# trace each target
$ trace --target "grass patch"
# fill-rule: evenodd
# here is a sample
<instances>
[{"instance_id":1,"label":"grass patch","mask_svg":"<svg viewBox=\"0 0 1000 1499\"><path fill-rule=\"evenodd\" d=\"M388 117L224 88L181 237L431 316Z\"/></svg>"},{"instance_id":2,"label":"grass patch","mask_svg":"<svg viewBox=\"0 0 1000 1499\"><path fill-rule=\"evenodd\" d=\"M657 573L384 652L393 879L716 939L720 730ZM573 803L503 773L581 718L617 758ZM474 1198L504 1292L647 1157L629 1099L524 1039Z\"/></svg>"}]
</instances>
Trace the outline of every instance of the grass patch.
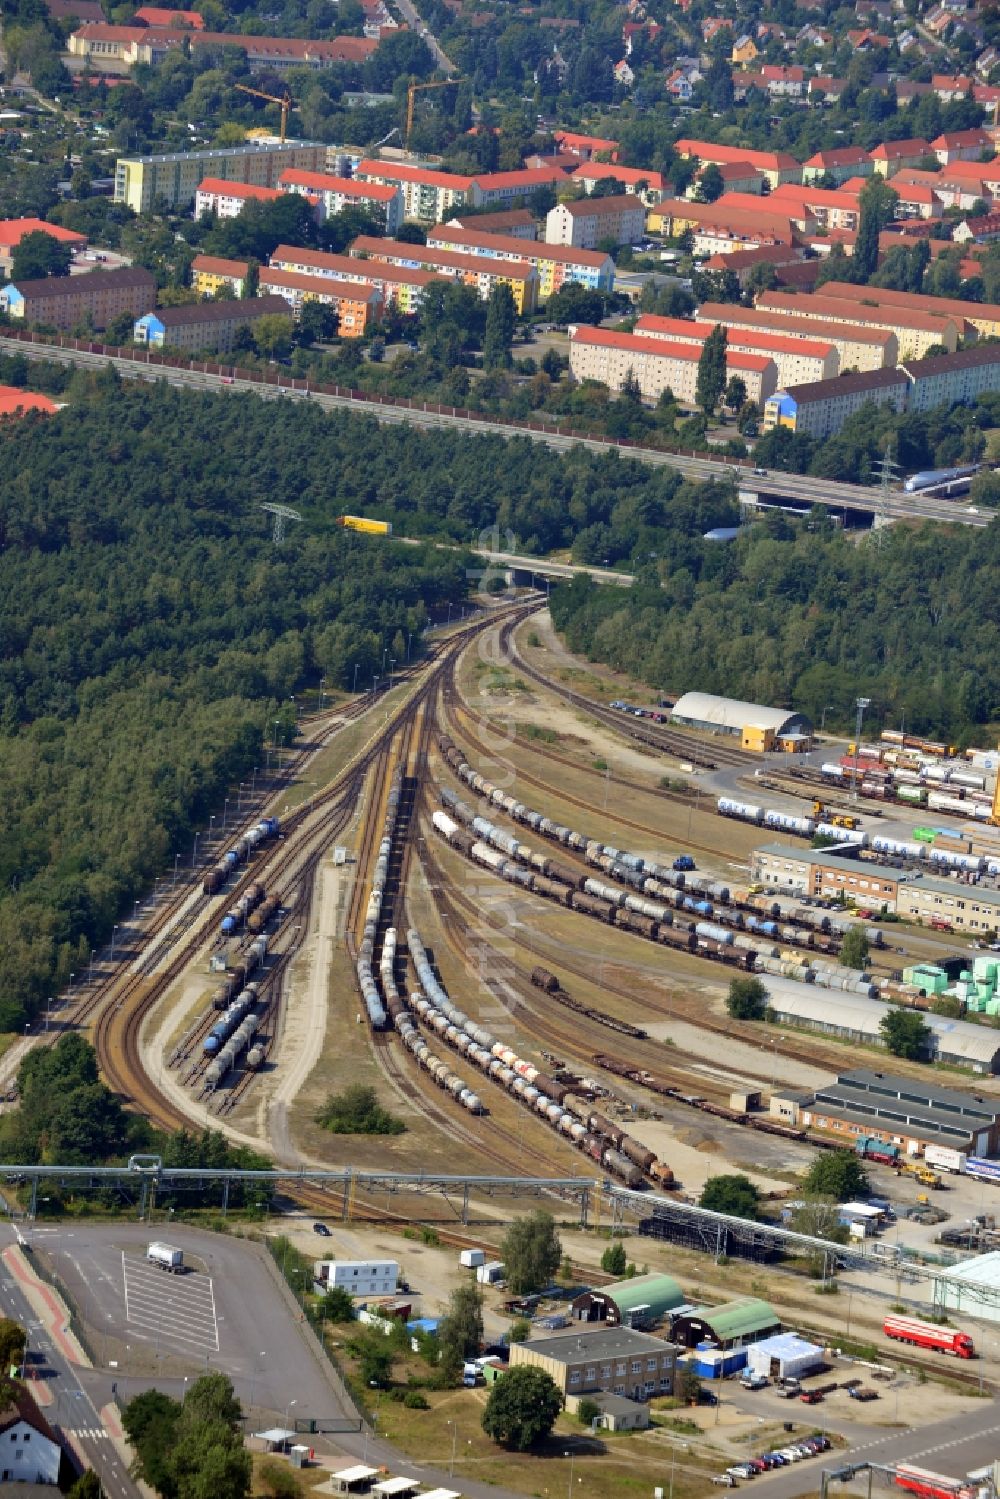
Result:
<instances>
[{"instance_id":1,"label":"grass patch","mask_svg":"<svg viewBox=\"0 0 1000 1499\"><path fill-rule=\"evenodd\" d=\"M561 736L553 729L530 723L516 723L515 730L517 736L526 740L554 744L560 741Z\"/></svg>"}]
</instances>

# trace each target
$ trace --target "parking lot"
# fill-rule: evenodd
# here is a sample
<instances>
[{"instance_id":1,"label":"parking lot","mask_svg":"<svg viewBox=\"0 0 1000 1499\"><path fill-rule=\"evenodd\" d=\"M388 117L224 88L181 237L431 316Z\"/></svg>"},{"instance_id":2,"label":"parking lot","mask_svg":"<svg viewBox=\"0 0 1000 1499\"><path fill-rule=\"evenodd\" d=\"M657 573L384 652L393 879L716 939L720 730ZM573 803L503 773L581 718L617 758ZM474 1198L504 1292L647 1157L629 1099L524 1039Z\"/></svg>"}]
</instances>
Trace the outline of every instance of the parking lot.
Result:
<instances>
[{"instance_id":1,"label":"parking lot","mask_svg":"<svg viewBox=\"0 0 1000 1499\"><path fill-rule=\"evenodd\" d=\"M122 1251L121 1258L125 1322L131 1336L155 1341L157 1346L168 1344L182 1351L202 1356L219 1352L219 1333L212 1276L191 1265L184 1274L172 1274L152 1264L139 1254Z\"/></svg>"}]
</instances>

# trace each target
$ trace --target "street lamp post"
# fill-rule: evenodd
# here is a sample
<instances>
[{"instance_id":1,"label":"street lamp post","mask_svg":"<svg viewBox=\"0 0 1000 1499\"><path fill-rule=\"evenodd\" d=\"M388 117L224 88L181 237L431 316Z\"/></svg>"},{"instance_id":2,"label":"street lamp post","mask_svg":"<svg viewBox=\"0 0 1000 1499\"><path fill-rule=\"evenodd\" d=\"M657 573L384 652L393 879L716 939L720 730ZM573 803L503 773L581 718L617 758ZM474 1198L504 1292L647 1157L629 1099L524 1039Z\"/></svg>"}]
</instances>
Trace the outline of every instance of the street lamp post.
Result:
<instances>
[{"instance_id":1,"label":"street lamp post","mask_svg":"<svg viewBox=\"0 0 1000 1499\"><path fill-rule=\"evenodd\" d=\"M227 797L224 801L224 814L222 828L224 834L227 828L229 800Z\"/></svg>"},{"instance_id":2,"label":"street lamp post","mask_svg":"<svg viewBox=\"0 0 1000 1499\"><path fill-rule=\"evenodd\" d=\"M575 1457L575 1449L563 1454L570 1457L570 1472L567 1491L568 1499L572 1499L573 1489L573 1476Z\"/></svg>"},{"instance_id":3,"label":"street lamp post","mask_svg":"<svg viewBox=\"0 0 1000 1499\"><path fill-rule=\"evenodd\" d=\"M319 711L322 712L323 706L325 682L327 681L325 676L321 678L319 696Z\"/></svg>"},{"instance_id":4,"label":"street lamp post","mask_svg":"<svg viewBox=\"0 0 1000 1499\"><path fill-rule=\"evenodd\" d=\"M456 1458L457 1430L457 1422L450 1419L448 1424L452 1427L452 1448L450 1465L449 1470L449 1476L453 1478Z\"/></svg>"},{"instance_id":5,"label":"street lamp post","mask_svg":"<svg viewBox=\"0 0 1000 1499\"><path fill-rule=\"evenodd\" d=\"M193 849L191 865L193 869L196 865L197 859L198 845L200 837L200 833L196 833L194 837Z\"/></svg>"},{"instance_id":6,"label":"street lamp post","mask_svg":"<svg viewBox=\"0 0 1000 1499\"><path fill-rule=\"evenodd\" d=\"M821 718L821 732L823 732L825 728L825 719L827 712L835 705L825 705L822 711Z\"/></svg>"},{"instance_id":7,"label":"street lamp post","mask_svg":"<svg viewBox=\"0 0 1000 1499\"><path fill-rule=\"evenodd\" d=\"M177 883L177 866L180 862L181 854L174 854L174 883L170 887L172 890Z\"/></svg>"},{"instance_id":8,"label":"street lamp post","mask_svg":"<svg viewBox=\"0 0 1000 1499\"><path fill-rule=\"evenodd\" d=\"M856 725L855 744L852 765L852 784L851 799L853 803L857 803L858 799L858 760L862 723L865 710L870 706L871 700L866 697L857 697L856 702Z\"/></svg>"}]
</instances>

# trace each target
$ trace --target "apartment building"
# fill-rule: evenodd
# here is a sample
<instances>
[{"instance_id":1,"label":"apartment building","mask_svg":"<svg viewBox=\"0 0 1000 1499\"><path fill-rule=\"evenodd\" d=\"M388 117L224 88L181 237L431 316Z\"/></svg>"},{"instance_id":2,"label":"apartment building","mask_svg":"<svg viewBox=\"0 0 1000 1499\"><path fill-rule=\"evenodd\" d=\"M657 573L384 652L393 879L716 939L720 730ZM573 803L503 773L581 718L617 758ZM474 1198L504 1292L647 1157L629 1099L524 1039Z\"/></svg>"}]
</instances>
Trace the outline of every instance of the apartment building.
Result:
<instances>
[{"instance_id":1,"label":"apartment building","mask_svg":"<svg viewBox=\"0 0 1000 1499\"><path fill-rule=\"evenodd\" d=\"M557 165L537 168L523 168L515 170L482 175L473 179L470 202L475 206L503 208L527 199L537 191L547 188L556 188L567 181L567 172Z\"/></svg>"},{"instance_id":2,"label":"apartment building","mask_svg":"<svg viewBox=\"0 0 1000 1499\"><path fill-rule=\"evenodd\" d=\"M702 266L704 271L729 270L736 276L742 291L746 290L750 273L755 266L762 263L772 265L778 275L778 285L783 285L790 267L802 267L811 264L803 260L803 250L797 246L759 246L736 250L710 257Z\"/></svg>"},{"instance_id":3,"label":"apartment building","mask_svg":"<svg viewBox=\"0 0 1000 1499\"><path fill-rule=\"evenodd\" d=\"M749 165L767 179L771 191L786 182L800 182L802 178L802 166L789 153L748 150L744 147L731 147L693 139L680 139L674 144L677 154L686 158L694 158L704 163L713 163L721 167L736 162Z\"/></svg>"},{"instance_id":4,"label":"apartment building","mask_svg":"<svg viewBox=\"0 0 1000 1499\"><path fill-rule=\"evenodd\" d=\"M308 275L266 267L259 272L259 300L279 303L283 311L298 314L304 304L311 301L332 307L337 313L339 334L343 337L362 337L381 316L383 303L380 291L368 281L351 281L319 275Z\"/></svg>"},{"instance_id":5,"label":"apartment building","mask_svg":"<svg viewBox=\"0 0 1000 1499\"><path fill-rule=\"evenodd\" d=\"M427 270L401 267L387 263L316 251L280 244L270 257L270 269L308 278L321 278L376 289L385 308L392 307L405 316L415 314L419 309L425 289L433 281L442 279L439 273ZM290 283L286 289L296 290Z\"/></svg>"},{"instance_id":6,"label":"apartment building","mask_svg":"<svg viewBox=\"0 0 1000 1499\"><path fill-rule=\"evenodd\" d=\"M12 268L14 251L26 235L33 233L42 233L61 244L68 246L74 254L86 249L88 241L86 236L34 217L24 217L0 222L0 270L8 277Z\"/></svg>"},{"instance_id":7,"label":"apartment building","mask_svg":"<svg viewBox=\"0 0 1000 1499\"><path fill-rule=\"evenodd\" d=\"M539 276L538 299L545 301L565 283L574 282L591 289L610 291L614 286L615 265L611 256L604 251L586 250L537 242L532 244L503 235L492 234L470 226L480 221L470 219L464 229L453 223L436 225L428 234L427 245L429 249L445 249L502 260L520 260L535 267Z\"/></svg>"},{"instance_id":8,"label":"apartment building","mask_svg":"<svg viewBox=\"0 0 1000 1499\"><path fill-rule=\"evenodd\" d=\"M70 55L86 59L94 66L110 65L115 71L128 70L139 64L155 65L173 50L189 50L194 57L203 52L219 53L228 48L235 48L244 53L250 71L282 72L293 68L324 69L340 64L361 64L377 49L378 41L364 37L342 36L328 41L246 35L242 33L213 33L182 28L175 29L123 26L97 23L84 25L70 36L67 46Z\"/></svg>"},{"instance_id":9,"label":"apartment building","mask_svg":"<svg viewBox=\"0 0 1000 1499\"><path fill-rule=\"evenodd\" d=\"M227 353L232 351L239 330L249 327L262 316L288 314L288 306L279 296L265 296L201 302L149 311L135 321L133 337L135 344L155 350L166 349L186 352L209 350Z\"/></svg>"},{"instance_id":10,"label":"apartment building","mask_svg":"<svg viewBox=\"0 0 1000 1499\"><path fill-rule=\"evenodd\" d=\"M890 178L905 167L919 167L926 158L935 156L930 143L920 137L888 142L880 144L869 153L875 173Z\"/></svg>"},{"instance_id":11,"label":"apartment building","mask_svg":"<svg viewBox=\"0 0 1000 1499\"><path fill-rule=\"evenodd\" d=\"M853 177L867 177L874 173L874 164L867 152L861 146L845 146L817 152L803 163L802 180L805 185L814 185L822 181L831 179L839 185Z\"/></svg>"},{"instance_id":12,"label":"apartment building","mask_svg":"<svg viewBox=\"0 0 1000 1499\"><path fill-rule=\"evenodd\" d=\"M182 209L193 205L199 184L207 178L277 188L281 172L292 167L307 170L323 170L328 149L323 143L308 141L269 141L197 151L119 158L115 165L114 202L125 204L138 214L149 212L156 203L163 202L171 209Z\"/></svg>"},{"instance_id":13,"label":"apartment building","mask_svg":"<svg viewBox=\"0 0 1000 1499\"><path fill-rule=\"evenodd\" d=\"M172 28L185 27L200 31L205 29L204 17L196 11L166 9L149 5L143 5L135 13L134 19L148 27Z\"/></svg>"},{"instance_id":14,"label":"apartment building","mask_svg":"<svg viewBox=\"0 0 1000 1499\"><path fill-rule=\"evenodd\" d=\"M978 934L995 933L1000 927L1000 892L988 888L967 887L952 881L941 880L921 874L911 880L900 884L896 901L896 911L901 917L927 924L932 921L945 922L954 930Z\"/></svg>"},{"instance_id":15,"label":"apartment building","mask_svg":"<svg viewBox=\"0 0 1000 1499\"><path fill-rule=\"evenodd\" d=\"M928 410L940 405L971 404L982 394L1000 390L1000 344L985 342L949 355L935 356L917 361L909 361L900 368L911 382L906 405L910 411Z\"/></svg>"},{"instance_id":16,"label":"apartment building","mask_svg":"<svg viewBox=\"0 0 1000 1499\"><path fill-rule=\"evenodd\" d=\"M831 343L817 340L791 338L777 333L727 328L727 347L734 351L761 355L774 359L779 387L832 378L838 374L839 361L836 349ZM637 336L686 343L705 341L715 325L706 322L665 317L653 314L643 314L638 319L634 331Z\"/></svg>"},{"instance_id":17,"label":"apartment building","mask_svg":"<svg viewBox=\"0 0 1000 1499\"><path fill-rule=\"evenodd\" d=\"M223 291L227 296L240 298L245 295L246 283L250 268L249 263L225 258L199 254L191 264L192 288L202 296L213 296Z\"/></svg>"},{"instance_id":18,"label":"apartment building","mask_svg":"<svg viewBox=\"0 0 1000 1499\"><path fill-rule=\"evenodd\" d=\"M696 321L713 325L720 322L730 330L737 329L768 331L799 339L818 340L831 343L838 353L840 371L865 371L894 367L898 360L898 339L890 330L853 326L837 322L804 319L792 314L758 308L747 308L727 303L704 303L696 312Z\"/></svg>"},{"instance_id":19,"label":"apartment building","mask_svg":"<svg viewBox=\"0 0 1000 1499\"><path fill-rule=\"evenodd\" d=\"M847 374L831 379L808 383L776 391L765 401L763 431L781 427L822 439L837 433L848 418L867 405L889 406L898 412L906 409L909 381L903 370L882 369L863 373Z\"/></svg>"},{"instance_id":20,"label":"apartment building","mask_svg":"<svg viewBox=\"0 0 1000 1499\"><path fill-rule=\"evenodd\" d=\"M449 222L450 226L496 235L503 235L511 238L537 240L537 221L529 209L511 209L488 213L478 213L466 216L453 216Z\"/></svg>"},{"instance_id":21,"label":"apartment building","mask_svg":"<svg viewBox=\"0 0 1000 1499\"><path fill-rule=\"evenodd\" d=\"M995 146L992 136L986 128L979 127L962 131L942 133L930 143L932 151L941 165L945 167L956 161L980 161L986 152L989 156L995 155Z\"/></svg>"},{"instance_id":22,"label":"apartment building","mask_svg":"<svg viewBox=\"0 0 1000 1499\"><path fill-rule=\"evenodd\" d=\"M869 305L867 301L848 302L837 296L826 294L825 287L822 292L805 296L784 292L764 292L758 299L757 306L766 310L789 312L812 321L847 322L864 327L880 327L897 335L899 359L922 358L936 345L942 345L946 352L954 352L965 327L964 320L950 315L937 315L892 304Z\"/></svg>"},{"instance_id":23,"label":"apartment building","mask_svg":"<svg viewBox=\"0 0 1000 1499\"><path fill-rule=\"evenodd\" d=\"M879 307L917 311L954 318L964 327L963 338L969 338L970 330L982 337L1000 337L1000 304L978 303L956 298L939 298L923 294L869 287L861 287L838 281L824 283L822 290L824 297L834 297L848 303L877 303Z\"/></svg>"},{"instance_id":24,"label":"apartment building","mask_svg":"<svg viewBox=\"0 0 1000 1499\"><path fill-rule=\"evenodd\" d=\"M606 156L610 163L616 163L619 150L619 142L608 138L604 138L563 130L556 130L553 134L560 151L565 154L574 156L581 161L588 162L599 156Z\"/></svg>"},{"instance_id":25,"label":"apartment building","mask_svg":"<svg viewBox=\"0 0 1000 1499\"><path fill-rule=\"evenodd\" d=\"M0 288L0 306L11 318L28 324L70 331L79 325L88 325L96 330L103 329L110 322L126 313L137 317L155 303L156 283L151 273L141 267L124 267L113 270L9 283Z\"/></svg>"},{"instance_id":26,"label":"apartment building","mask_svg":"<svg viewBox=\"0 0 1000 1499\"><path fill-rule=\"evenodd\" d=\"M754 849L751 858L751 876L754 881L774 889L796 894L831 896L843 895L891 911L895 909L898 889L903 881L898 870L859 859L777 843L770 843Z\"/></svg>"},{"instance_id":27,"label":"apartment building","mask_svg":"<svg viewBox=\"0 0 1000 1499\"><path fill-rule=\"evenodd\" d=\"M510 287L518 313L532 312L538 304L538 274L535 268L524 260L496 260L452 250L446 250L369 236L358 236L350 247L351 256L363 256L366 261L383 261L400 267L425 270L452 278L476 289L481 299L486 300L496 284L504 284Z\"/></svg>"},{"instance_id":28,"label":"apartment building","mask_svg":"<svg viewBox=\"0 0 1000 1499\"><path fill-rule=\"evenodd\" d=\"M357 207L369 214L384 227L386 234L394 235L402 225L404 214L403 195L399 186L370 182L292 167L285 170L280 176L278 185L282 191L299 194L317 202L320 220L338 214L348 207Z\"/></svg>"},{"instance_id":29,"label":"apartment building","mask_svg":"<svg viewBox=\"0 0 1000 1499\"><path fill-rule=\"evenodd\" d=\"M645 233L646 208L640 196L626 194L612 197L589 197L557 204L546 216L545 239L547 243L566 245L576 248L595 249L603 243L613 243L617 246L636 243Z\"/></svg>"},{"instance_id":30,"label":"apartment building","mask_svg":"<svg viewBox=\"0 0 1000 1499\"><path fill-rule=\"evenodd\" d=\"M564 1398L604 1391L645 1403L655 1396L673 1393L678 1347L660 1337L628 1328L577 1326L553 1335L510 1344L510 1367L526 1366L538 1368L549 1374Z\"/></svg>"},{"instance_id":31,"label":"apartment building","mask_svg":"<svg viewBox=\"0 0 1000 1499\"><path fill-rule=\"evenodd\" d=\"M667 189L667 181L660 172L596 162L588 162L572 170L570 175L572 182L582 186L589 196L601 182L612 181L620 184L626 194L637 195L650 206L662 196Z\"/></svg>"},{"instance_id":32,"label":"apartment building","mask_svg":"<svg viewBox=\"0 0 1000 1499\"><path fill-rule=\"evenodd\" d=\"M630 377L636 380L644 400L654 404L668 389L681 404L695 406L698 367L704 340L686 344L597 327L579 325L574 329L570 342L570 370L578 381L593 380L617 392L622 390ZM727 380L737 374L745 383L748 399L762 404L777 386L777 370L771 357L727 349Z\"/></svg>"},{"instance_id":33,"label":"apartment building","mask_svg":"<svg viewBox=\"0 0 1000 1499\"><path fill-rule=\"evenodd\" d=\"M677 237L690 230L693 236L695 252L705 254L726 253L730 250L768 244L791 246L796 242L796 226L792 215L760 207L748 208L727 203L725 194L713 204L702 204L680 199L663 200L647 214L646 224L648 231L670 237Z\"/></svg>"},{"instance_id":34,"label":"apartment building","mask_svg":"<svg viewBox=\"0 0 1000 1499\"><path fill-rule=\"evenodd\" d=\"M829 190L807 185L785 184L774 191L768 201L771 211L795 213L799 224L804 229L814 227L821 229L855 231L860 221L860 193L843 187L837 190Z\"/></svg>"},{"instance_id":35,"label":"apartment building","mask_svg":"<svg viewBox=\"0 0 1000 1499\"><path fill-rule=\"evenodd\" d=\"M731 193L751 194L757 198L763 196L766 180L756 169L746 162L736 162L716 166L716 170L720 173L724 186L724 192ZM684 196L692 201L697 201L703 175L708 166L713 164L702 165L686 190ZM666 191L670 191L668 183ZM663 197L666 193L657 196Z\"/></svg>"},{"instance_id":36,"label":"apartment building","mask_svg":"<svg viewBox=\"0 0 1000 1499\"><path fill-rule=\"evenodd\" d=\"M194 216L198 220L203 214L212 213L222 219L236 218L247 202L254 201L266 202L277 200L284 196L280 189L239 182L233 183L207 177L199 185L195 195Z\"/></svg>"},{"instance_id":37,"label":"apartment building","mask_svg":"<svg viewBox=\"0 0 1000 1499\"><path fill-rule=\"evenodd\" d=\"M402 195L404 220L432 223L441 220L449 209L475 203L472 193L473 178L397 162L364 159L359 165L355 174L357 180L397 188Z\"/></svg>"}]
</instances>

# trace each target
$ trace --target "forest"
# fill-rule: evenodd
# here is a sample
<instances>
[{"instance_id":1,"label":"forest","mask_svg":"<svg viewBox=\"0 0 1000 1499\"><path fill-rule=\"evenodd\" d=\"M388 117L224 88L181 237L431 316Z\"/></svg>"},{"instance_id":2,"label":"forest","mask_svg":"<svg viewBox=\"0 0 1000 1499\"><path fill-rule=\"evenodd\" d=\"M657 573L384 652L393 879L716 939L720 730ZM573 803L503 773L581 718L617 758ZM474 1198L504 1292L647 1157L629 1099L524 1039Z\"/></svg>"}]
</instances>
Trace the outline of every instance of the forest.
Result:
<instances>
[{"instance_id":1,"label":"forest","mask_svg":"<svg viewBox=\"0 0 1000 1499\"><path fill-rule=\"evenodd\" d=\"M426 625L469 589L466 554L373 541L332 524L344 511L392 519L397 533L474 544L481 535L535 553L570 546L579 534L598 552L606 534L633 551L664 555L735 515L730 488L698 485L610 454L556 453L527 441L385 426L349 412L325 412L303 403L121 384L113 372L68 376L69 405L53 417L8 425L0 454L0 788L6 822L0 857L0 1031L21 1028L108 937L119 913L192 848L192 834L262 759L262 729L278 715L290 732L293 694L325 677L329 688L369 685L387 647L399 661ZM289 503L303 515L280 549L273 546L263 502ZM55 387L67 374L38 366L38 384Z\"/></svg>"},{"instance_id":2,"label":"forest","mask_svg":"<svg viewBox=\"0 0 1000 1499\"><path fill-rule=\"evenodd\" d=\"M782 518L747 528L732 545L691 541L651 567L628 592L598 586L585 577L552 591L552 619L571 650L641 676L651 687L677 694L693 688L774 705L788 705L845 730L851 726L856 695L870 696L869 729L900 726L961 742L984 742L982 725L1000 719L1000 681L995 646L998 614L982 584L1000 564L1000 527L995 521L985 532L962 527L898 526L857 543L817 517L811 526L794 531Z\"/></svg>"}]
</instances>

